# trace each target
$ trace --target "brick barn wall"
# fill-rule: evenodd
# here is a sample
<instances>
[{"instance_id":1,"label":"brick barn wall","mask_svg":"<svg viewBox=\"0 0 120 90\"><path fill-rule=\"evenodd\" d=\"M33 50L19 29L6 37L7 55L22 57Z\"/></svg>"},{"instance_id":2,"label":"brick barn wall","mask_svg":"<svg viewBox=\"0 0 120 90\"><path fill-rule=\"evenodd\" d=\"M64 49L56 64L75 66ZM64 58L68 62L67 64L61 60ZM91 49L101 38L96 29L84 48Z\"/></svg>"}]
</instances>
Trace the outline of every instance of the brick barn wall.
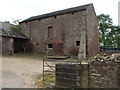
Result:
<instances>
[{"instance_id":1,"label":"brick barn wall","mask_svg":"<svg viewBox=\"0 0 120 90\"><path fill-rule=\"evenodd\" d=\"M36 20L26 23L22 23L20 24L23 29L23 31L31 37L30 43L33 45L33 52L35 52L45 54L47 53L47 48L49 53L49 51L53 54L57 54L56 50L54 48L59 48L58 44L63 44L63 51L58 52L58 54L73 55L77 55L78 53L78 48L80 48L76 46L76 41L80 41L81 32L82 30L86 30L86 11L82 11L78 12L70 13L67 14L59 15L55 17L43 18L45 19ZM48 27L51 26L52 26L53 32L53 37L49 38L48 35ZM54 49L48 49L47 46L49 44L53 44L53 48ZM58 49L57 51L59 51ZM61 53L62 52L64 53Z\"/></svg>"},{"instance_id":2,"label":"brick barn wall","mask_svg":"<svg viewBox=\"0 0 120 90\"><path fill-rule=\"evenodd\" d=\"M31 33L30 35L31 27L31 22L26 22L24 23L20 23L20 25L22 29L22 30L27 37L30 37Z\"/></svg>"},{"instance_id":3,"label":"brick barn wall","mask_svg":"<svg viewBox=\"0 0 120 90\"><path fill-rule=\"evenodd\" d=\"M66 14L59 15L46 18L35 20L27 22L20 23L21 26L26 35L27 35L30 37L30 41L29 42L32 47L32 51L38 53L44 54L61 55L71 55L76 56L78 55L79 47L78 48L76 45L76 41L81 41L81 32L84 31L88 31L87 38L88 40L89 38L88 42L87 47L86 45L89 54L87 55L90 56L91 56L97 53L98 51L98 38L97 23L95 14L92 12L94 12L93 8L88 6L87 13L86 10L75 12L70 13ZM48 27L51 27L52 25L53 35L52 37L48 37ZM53 44L53 49L48 49L47 45L49 44ZM84 44L80 44L81 46L80 47L83 48L83 45ZM92 13L92 17L91 15ZM87 19L88 18L90 19Z\"/></svg>"},{"instance_id":4,"label":"brick barn wall","mask_svg":"<svg viewBox=\"0 0 120 90\"><path fill-rule=\"evenodd\" d=\"M88 57L93 56L97 54L99 50L99 41L98 28L98 24L96 15L94 11L94 9L92 5L91 4L88 8L87 6L87 45Z\"/></svg>"},{"instance_id":5,"label":"brick barn wall","mask_svg":"<svg viewBox=\"0 0 120 90\"><path fill-rule=\"evenodd\" d=\"M66 15L62 18L64 18L63 26L64 24L64 28L65 32L64 30L65 35L64 46L64 53L68 55L73 55L77 56L78 54L79 47L76 46L76 41L81 41L81 31L86 31L86 11L82 11L78 12L73 13L75 14L70 14ZM79 46L82 47L84 46Z\"/></svg>"}]
</instances>

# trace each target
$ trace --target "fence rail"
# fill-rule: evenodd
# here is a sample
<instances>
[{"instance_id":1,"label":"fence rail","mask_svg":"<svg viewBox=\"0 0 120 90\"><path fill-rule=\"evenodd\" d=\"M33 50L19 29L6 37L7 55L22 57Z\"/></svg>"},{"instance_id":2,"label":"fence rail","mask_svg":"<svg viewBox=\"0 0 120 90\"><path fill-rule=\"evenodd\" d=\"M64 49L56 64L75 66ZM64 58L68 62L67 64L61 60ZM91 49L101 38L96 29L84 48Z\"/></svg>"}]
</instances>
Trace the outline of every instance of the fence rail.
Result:
<instances>
[{"instance_id":1,"label":"fence rail","mask_svg":"<svg viewBox=\"0 0 120 90\"><path fill-rule=\"evenodd\" d=\"M110 51L108 50L115 51L120 51L120 48L116 48L104 47L100 47L100 50L103 51Z\"/></svg>"}]
</instances>

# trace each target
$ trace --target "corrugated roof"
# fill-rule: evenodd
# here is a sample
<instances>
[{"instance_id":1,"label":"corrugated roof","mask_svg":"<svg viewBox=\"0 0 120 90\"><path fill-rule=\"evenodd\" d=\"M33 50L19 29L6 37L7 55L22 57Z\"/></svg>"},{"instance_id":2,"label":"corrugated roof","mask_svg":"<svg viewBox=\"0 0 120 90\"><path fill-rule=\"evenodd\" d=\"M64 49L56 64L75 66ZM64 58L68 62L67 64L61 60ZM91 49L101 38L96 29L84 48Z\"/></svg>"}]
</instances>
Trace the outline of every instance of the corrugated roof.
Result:
<instances>
[{"instance_id":1,"label":"corrugated roof","mask_svg":"<svg viewBox=\"0 0 120 90\"><path fill-rule=\"evenodd\" d=\"M2 22L2 27L0 27L0 36L10 37L17 38L28 39L28 37L21 31L13 30L12 31L11 26L14 26L12 24L8 23Z\"/></svg>"},{"instance_id":2,"label":"corrugated roof","mask_svg":"<svg viewBox=\"0 0 120 90\"><path fill-rule=\"evenodd\" d=\"M26 22L39 19L45 18L58 15L63 14L74 12L84 10L86 10L87 6L92 4L88 4L86 5L76 7L63 10L57 11L54 12L41 15L35 16L29 18L24 20L21 22L19 23Z\"/></svg>"}]
</instances>

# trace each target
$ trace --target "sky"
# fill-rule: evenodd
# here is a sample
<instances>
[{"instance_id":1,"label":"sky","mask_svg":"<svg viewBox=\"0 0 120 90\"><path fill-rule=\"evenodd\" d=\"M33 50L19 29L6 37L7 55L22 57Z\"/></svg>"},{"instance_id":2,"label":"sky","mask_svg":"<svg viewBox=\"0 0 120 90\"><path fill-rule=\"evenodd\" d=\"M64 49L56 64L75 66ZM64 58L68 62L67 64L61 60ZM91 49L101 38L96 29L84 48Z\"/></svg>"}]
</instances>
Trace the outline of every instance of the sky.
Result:
<instances>
[{"instance_id":1,"label":"sky","mask_svg":"<svg viewBox=\"0 0 120 90\"><path fill-rule=\"evenodd\" d=\"M12 22L14 19L21 20L19 19L23 20L29 18L29 17L43 14L52 12L65 9L69 8L83 5L91 3L93 3L95 10L97 15L105 13L103 14L109 14L112 19L113 19L113 23L114 25L118 25L118 3L120 0L1 0L0 3L1 1L0 9L1 13L0 14L0 21L8 21Z\"/></svg>"}]
</instances>

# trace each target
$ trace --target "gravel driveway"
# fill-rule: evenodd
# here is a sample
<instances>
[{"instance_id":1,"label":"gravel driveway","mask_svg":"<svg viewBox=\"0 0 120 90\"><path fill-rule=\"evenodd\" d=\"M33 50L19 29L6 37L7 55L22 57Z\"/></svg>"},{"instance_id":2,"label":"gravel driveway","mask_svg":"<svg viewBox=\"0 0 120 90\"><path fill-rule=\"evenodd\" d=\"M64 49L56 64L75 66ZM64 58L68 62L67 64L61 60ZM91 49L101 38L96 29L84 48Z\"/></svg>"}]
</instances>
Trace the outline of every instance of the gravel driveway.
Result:
<instances>
[{"instance_id":1,"label":"gravel driveway","mask_svg":"<svg viewBox=\"0 0 120 90\"><path fill-rule=\"evenodd\" d=\"M36 79L36 77L38 77L42 72L42 59L33 59L23 58L7 57L3 57L2 62L2 87L5 88L30 88L34 87L34 83Z\"/></svg>"}]
</instances>

